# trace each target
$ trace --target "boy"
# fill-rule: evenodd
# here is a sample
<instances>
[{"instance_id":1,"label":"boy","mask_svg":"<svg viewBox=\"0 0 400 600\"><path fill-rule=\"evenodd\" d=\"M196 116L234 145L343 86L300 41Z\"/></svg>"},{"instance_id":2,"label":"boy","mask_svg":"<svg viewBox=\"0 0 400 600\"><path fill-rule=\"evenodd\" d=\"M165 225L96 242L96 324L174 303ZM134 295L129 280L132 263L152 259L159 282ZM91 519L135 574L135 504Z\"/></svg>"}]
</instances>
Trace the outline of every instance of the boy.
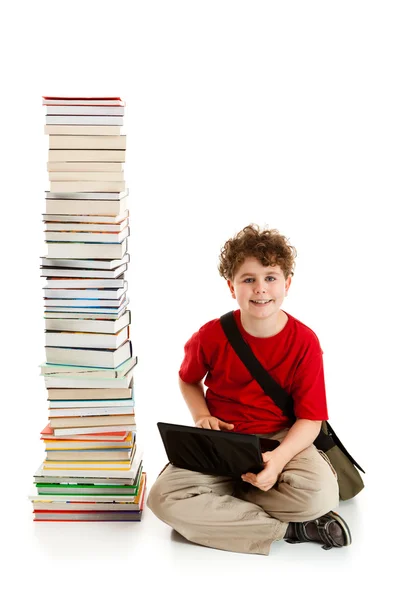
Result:
<instances>
[{"instance_id":1,"label":"boy","mask_svg":"<svg viewBox=\"0 0 400 600\"><path fill-rule=\"evenodd\" d=\"M331 510L338 504L339 496L336 475L326 456L312 444L319 432L322 421L328 419L321 348L317 337L313 331L280 308L291 284L295 263L296 251L278 231L273 229L260 230L258 226L250 225L224 244L220 257L219 272L227 281L231 294L240 307L233 315L242 335L266 370L293 397L296 422L292 423L266 394L252 377L229 343L218 318L207 323L185 344L185 355L179 373L180 389L197 427L255 434L280 441L279 447L272 451L263 453L264 468L259 474L245 473L241 479L248 484L243 486L226 476L207 475L167 465L154 484L148 498L148 505L156 515L190 541L206 546L233 551L268 555L272 541L284 539L291 543L310 541L322 542L324 549L349 545L351 541L350 531L344 520ZM202 382L205 375L206 394Z\"/></svg>"}]
</instances>

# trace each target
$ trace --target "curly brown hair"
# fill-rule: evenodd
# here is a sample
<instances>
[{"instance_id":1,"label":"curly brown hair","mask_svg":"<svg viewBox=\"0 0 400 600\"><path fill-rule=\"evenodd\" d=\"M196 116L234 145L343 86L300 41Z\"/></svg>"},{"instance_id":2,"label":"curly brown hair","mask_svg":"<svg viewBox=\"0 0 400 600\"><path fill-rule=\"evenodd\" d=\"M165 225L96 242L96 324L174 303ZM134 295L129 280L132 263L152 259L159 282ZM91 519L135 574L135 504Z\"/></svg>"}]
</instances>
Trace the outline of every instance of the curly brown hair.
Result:
<instances>
[{"instance_id":1,"label":"curly brown hair","mask_svg":"<svg viewBox=\"0 0 400 600\"><path fill-rule=\"evenodd\" d=\"M282 235L275 229L270 229L260 230L259 226L251 223L226 242L221 250L218 269L221 276L228 280L232 281L238 269L247 257L253 257L257 259L265 266L280 266L284 274L286 280L289 275L294 275L295 259L297 255L296 249L288 243L288 239Z\"/></svg>"}]
</instances>

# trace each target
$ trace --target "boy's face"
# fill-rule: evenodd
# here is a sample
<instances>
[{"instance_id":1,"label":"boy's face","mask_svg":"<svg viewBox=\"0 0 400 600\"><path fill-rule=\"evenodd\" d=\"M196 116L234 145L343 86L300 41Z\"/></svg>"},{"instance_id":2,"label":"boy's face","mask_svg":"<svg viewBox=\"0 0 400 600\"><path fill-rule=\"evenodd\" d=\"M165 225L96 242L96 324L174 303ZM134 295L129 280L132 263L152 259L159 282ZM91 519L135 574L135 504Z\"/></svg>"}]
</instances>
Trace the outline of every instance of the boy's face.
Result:
<instances>
[{"instance_id":1,"label":"boy's face","mask_svg":"<svg viewBox=\"0 0 400 600\"><path fill-rule=\"evenodd\" d=\"M291 284L291 275L286 280L282 269L278 266L263 266L259 260L253 257L247 257L243 263L237 271L232 281L227 282L233 298L237 300L239 306L242 312L252 318L263 319L279 314L280 308Z\"/></svg>"}]
</instances>

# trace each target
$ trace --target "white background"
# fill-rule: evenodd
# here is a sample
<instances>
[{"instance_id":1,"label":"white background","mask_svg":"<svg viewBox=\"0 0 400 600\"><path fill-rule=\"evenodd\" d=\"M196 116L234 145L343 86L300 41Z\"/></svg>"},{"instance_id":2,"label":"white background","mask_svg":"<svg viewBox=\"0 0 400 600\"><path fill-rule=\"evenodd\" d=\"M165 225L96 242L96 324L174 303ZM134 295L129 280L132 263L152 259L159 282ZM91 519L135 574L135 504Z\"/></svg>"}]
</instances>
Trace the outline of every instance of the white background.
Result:
<instances>
[{"instance_id":1,"label":"white background","mask_svg":"<svg viewBox=\"0 0 400 600\"><path fill-rule=\"evenodd\" d=\"M395 578L394 555L399 534L396 515L398 400L398 230L395 210L399 196L400 101L399 84L399 6L397 2L211 1L23 2L1 11L2 92L1 96L2 196L2 462L2 541L9 593L28 597L109 598L113 595L180 597L242 595L347 598L384 589ZM45 454L38 434L47 421L46 392L37 366L44 360L42 281L39 277L39 256L43 254L44 191L47 187L45 119L41 95L119 95L126 101L125 132L128 138L126 177L130 191L131 222L129 288L133 321L131 337L140 361L134 375L138 431L145 448L145 463L150 486L166 461L155 423L160 420L190 424L190 416L176 383L185 341L204 323L236 307L216 269L223 242L251 222L278 228L298 250L297 267L284 308L316 331L324 352L326 382L331 421L345 443L366 470L366 490L339 509L352 529L354 540L349 548L324 552L316 545L274 544L269 557L222 552L188 544L146 510L141 524L33 524L29 501L32 476Z\"/></svg>"}]
</instances>

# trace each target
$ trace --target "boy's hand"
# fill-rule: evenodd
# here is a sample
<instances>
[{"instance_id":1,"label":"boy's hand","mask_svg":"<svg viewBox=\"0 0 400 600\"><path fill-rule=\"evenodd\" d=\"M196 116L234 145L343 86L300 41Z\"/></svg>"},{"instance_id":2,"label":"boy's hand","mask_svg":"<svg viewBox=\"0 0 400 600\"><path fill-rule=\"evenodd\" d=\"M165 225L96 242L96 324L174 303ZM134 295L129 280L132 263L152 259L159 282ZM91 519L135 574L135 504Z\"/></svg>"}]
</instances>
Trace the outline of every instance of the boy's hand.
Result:
<instances>
[{"instance_id":1,"label":"boy's hand","mask_svg":"<svg viewBox=\"0 0 400 600\"><path fill-rule=\"evenodd\" d=\"M200 428L216 430L231 430L234 428L234 424L229 424L215 417L209 415L201 417L195 422L195 426Z\"/></svg>"},{"instance_id":2,"label":"boy's hand","mask_svg":"<svg viewBox=\"0 0 400 600\"><path fill-rule=\"evenodd\" d=\"M247 473L241 476L242 480L249 483L263 491L267 491L273 487L277 480L279 475L282 471L283 468L279 461L273 456L273 452L266 452L262 454L263 460L265 466L264 469L257 474Z\"/></svg>"}]
</instances>

